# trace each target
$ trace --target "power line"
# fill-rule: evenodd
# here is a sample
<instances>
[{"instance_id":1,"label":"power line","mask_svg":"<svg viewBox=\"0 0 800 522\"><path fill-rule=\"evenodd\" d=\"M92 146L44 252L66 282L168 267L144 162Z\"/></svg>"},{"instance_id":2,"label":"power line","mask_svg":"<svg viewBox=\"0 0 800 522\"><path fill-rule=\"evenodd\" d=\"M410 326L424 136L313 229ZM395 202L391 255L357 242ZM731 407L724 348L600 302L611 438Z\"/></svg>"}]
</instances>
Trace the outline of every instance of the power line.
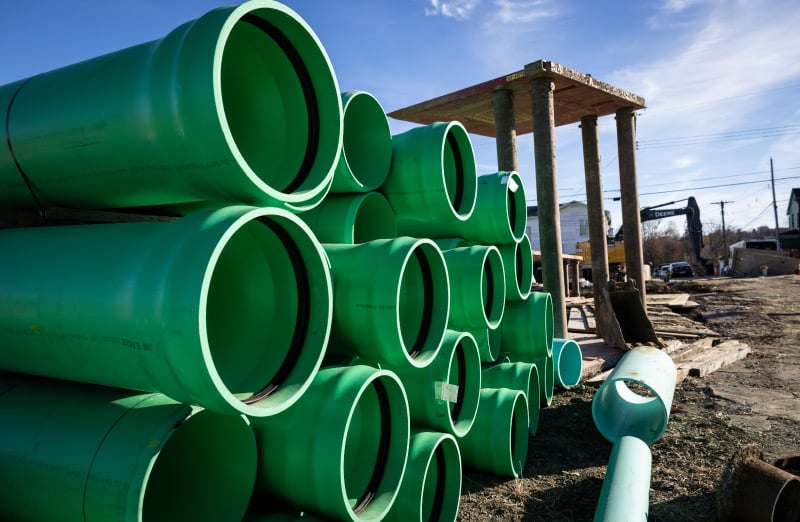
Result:
<instances>
[{"instance_id":1,"label":"power line","mask_svg":"<svg viewBox=\"0 0 800 522\"><path fill-rule=\"evenodd\" d=\"M790 135L800 133L800 125L795 124L783 126L741 130L710 134L705 134L670 138L646 140L636 140L636 149L639 150L711 143L738 140L757 139Z\"/></svg>"},{"instance_id":2,"label":"power line","mask_svg":"<svg viewBox=\"0 0 800 522\"><path fill-rule=\"evenodd\" d=\"M665 190L661 191L640 193L639 195L655 195L679 192L693 191L734 186L763 183L769 183L771 180L758 180L756 181L752 181L724 184L699 187L688 187L677 189ZM783 178L776 178L775 181L796 179L799 177L785 177ZM619 189L613 189L611 190L606 190L603 192L619 192Z\"/></svg>"}]
</instances>

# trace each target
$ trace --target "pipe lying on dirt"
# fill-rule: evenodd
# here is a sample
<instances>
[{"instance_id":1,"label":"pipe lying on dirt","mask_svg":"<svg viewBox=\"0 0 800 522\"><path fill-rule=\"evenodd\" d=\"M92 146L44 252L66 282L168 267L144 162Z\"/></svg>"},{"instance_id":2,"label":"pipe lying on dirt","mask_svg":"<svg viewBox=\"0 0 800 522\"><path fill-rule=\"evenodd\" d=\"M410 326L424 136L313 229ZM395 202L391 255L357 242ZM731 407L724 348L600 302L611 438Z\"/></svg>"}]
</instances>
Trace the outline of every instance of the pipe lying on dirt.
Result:
<instances>
[{"instance_id":1,"label":"pipe lying on dirt","mask_svg":"<svg viewBox=\"0 0 800 522\"><path fill-rule=\"evenodd\" d=\"M571 388L577 385L580 381L582 373L582 352L579 344L573 340L553 338L553 351L555 383L562 388L567 389Z\"/></svg>"},{"instance_id":2,"label":"pipe lying on dirt","mask_svg":"<svg viewBox=\"0 0 800 522\"><path fill-rule=\"evenodd\" d=\"M465 435L471 428L478 408L481 385L481 368L477 345L472 335L466 332L446 330L441 348L435 358L424 368L411 367L404 365L395 368L386 366L396 372L402 382L408 398L411 421L416 425L452 434L458 437Z\"/></svg>"},{"instance_id":3,"label":"pipe lying on dirt","mask_svg":"<svg viewBox=\"0 0 800 522\"><path fill-rule=\"evenodd\" d=\"M270 415L290 406L303 393L321 364L329 334L332 311L331 281L324 252L306 225L285 210L239 206L194 214L172 222L149 222L8 229L0 231L0 285L4 293L0 305L0 369L130 389L161 392L173 399L223 413L239 412L254 416Z\"/></svg>"},{"instance_id":4,"label":"pipe lying on dirt","mask_svg":"<svg viewBox=\"0 0 800 522\"><path fill-rule=\"evenodd\" d=\"M450 434L427 431L416 431L411 435L409 451L405 474L396 500L384 520L400 522L413 521L423 522L434 521L455 521L460 501L462 476L460 452L455 439Z\"/></svg>"},{"instance_id":5,"label":"pipe lying on dirt","mask_svg":"<svg viewBox=\"0 0 800 522\"><path fill-rule=\"evenodd\" d=\"M552 298L549 293L541 292L533 292L526 300L520 301L507 302L501 326L501 355L506 355L514 362L533 362L534 358L545 355L552 357L552 343L554 331Z\"/></svg>"},{"instance_id":6,"label":"pipe lying on dirt","mask_svg":"<svg viewBox=\"0 0 800 522\"><path fill-rule=\"evenodd\" d=\"M527 215L527 205L522 180L518 173L513 172L500 172L479 176L477 180L477 194L474 212L468 221L462 224L460 236L471 242L497 245L519 243L525 234L525 230Z\"/></svg>"},{"instance_id":7,"label":"pipe lying on dirt","mask_svg":"<svg viewBox=\"0 0 800 522\"><path fill-rule=\"evenodd\" d=\"M459 225L470 217L474 209L477 190L477 179L474 153L467 131L460 122L436 122L430 125L413 128L403 133L392 136L393 157L388 176L379 190L386 195L397 215L398 234L418 237L459 237Z\"/></svg>"},{"instance_id":8,"label":"pipe lying on dirt","mask_svg":"<svg viewBox=\"0 0 800 522\"><path fill-rule=\"evenodd\" d=\"M531 289L533 282L533 264L530 240L524 233L519 242L511 244L498 245L503 262L506 278L506 296L509 301L521 301L527 299L531 293Z\"/></svg>"},{"instance_id":9,"label":"pipe lying on dirt","mask_svg":"<svg viewBox=\"0 0 800 522\"><path fill-rule=\"evenodd\" d=\"M384 362L396 366L424 367L434 359L440 347L447 323L450 304L450 290L446 265L442 253L431 240L401 237L393 240L377 240L359 245L325 244L324 248L329 258L334 285L334 311L329 351L339 354L359 355L375 362Z\"/></svg>"},{"instance_id":10,"label":"pipe lying on dirt","mask_svg":"<svg viewBox=\"0 0 800 522\"><path fill-rule=\"evenodd\" d=\"M614 444L594 517L594 522L644 522L648 520L652 454L648 444L634 436L622 436Z\"/></svg>"},{"instance_id":11,"label":"pipe lying on dirt","mask_svg":"<svg viewBox=\"0 0 800 522\"><path fill-rule=\"evenodd\" d=\"M676 366L668 354L659 349L647 346L639 346L627 352L594 395L592 403L592 416L599 431L609 442L616 443L622 437L628 435L637 437L649 445L660 439L666 430L676 382Z\"/></svg>"},{"instance_id":12,"label":"pipe lying on dirt","mask_svg":"<svg viewBox=\"0 0 800 522\"><path fill-rule=\"evenodd\" d=\"M761 521L787 522L800 520L800 477L765 462L763 453L758 446L750 444L742 447L731 456L722 474L717 493L717 517L722 522L737 521Z\"/></svg>"},{"instance_id":13,"label":"pipe lying on dirt","mask_svg":"<svg viewBox=\"0 0 800 522\"><path fill-rule=\"evenodd\" d=\"M306 393L290 408L275 416L252 419L259 450L255 503L266 502L269 497L277 497L303 511L338 520L378 520L385 516L395 500L405 468L410 436L408 403L402 383L393 372L360 365L346 367L328 367L320 370Z\"/></svg>"},{"instance_id":14,"label":"pipe lying on dirt","mask_svg":"<svg viewBox=\"0 0 800 522\"><path fill-rule=\"evenodd\" d=\"M176 402L160 394L144 394L113 388L7 373L0 375L0 422L3 432L0 442L0 466L4 480L0 493L0 520L16 520L101 522L163 520L201 520L238 521L244 515L251 497L256 477L256 445L251 426L242 415L221 415Z\"/></svg>"},{"instance_id":15,"label":"pipe lying on dirt","mask_svg":"<svg viewBox=\"0 0 800 522\"><path fill-rule=\"evenodd\" d=\"M455 248L442 251L447 265L451 295L448 324L451 329L494 329L498 327L503 316L505 305L505 277L502 259L499 252L495 246L474 245L469 247Z\"/></svg>"},{"instance_id":16,"label":"pipe lying on dirt","mask_svg":"<svg viewBox=\"0 0 800 522\"><path fill-rule=\"evenodd\" d=\"M252 0L235 7L221 7L176 28L164 38L78 63L0 87L0 109L6 116L4 146L0 151L0 207L15 208L56 205L69 207L112 208L211 202L280 206L297 212L313 207L328 193L342 144L342 107L338 84L326 52L309 26L293 11L276 1Z\"/></svg>"},{"instance_id":17,"label":"pipe lying on dirt","mask_svg":"<svg viewBox=\"0 0 800 522\"><path fill-rule=\"evenodd\" d=\"M358 193L376 190L386 179L392 159L392 139L387 118L379 102L369 93L362 91L349 91L342 94L343 114L343 139L342 152L334 172L330 193Z\"/></svg>"},{"instance_id":18,"label":"pipe lying on dirt","mask_svg":"<svg viewBox=\"0 0 800 522\"><path fill-rule=\"evenodd\" d=\"M316 207L299 215L302 220L308 224L319 241L323 243L360 244L379 239L389 239L397 237L397 231L394 212L385 197L377 192L367 192L362 194L331 195L327 197Z\"/></svg>"},{"instance_id":19,"label":"pipe lying on dirt","mask_svg":"<svg viewBox=\"0 0 800 522\"><path fill-rule=\"evenodd\" d=\"M538 429L541 397L540 382L540 377L536 364L501 362L496 364L486 365L482 368L481 379L483 388L506 388L523 391L527 400L529 420L529 430L531 435L535 435Z\"/></svg>"},{"instance_id":20,"label":"pipe lying on dirt","mask_svg":"<svg viewBox=\"0 0 800 522\"><path fill-rule=\"evenodd\" d=\"M462 458L465 467L501 476L519 478L527 456L529 433L528 405L523 391L501 388L499 389L482 389L480 393L480 403L476 417L472 427L466 435L459 440Z\"/></svg>"}]
</instances>

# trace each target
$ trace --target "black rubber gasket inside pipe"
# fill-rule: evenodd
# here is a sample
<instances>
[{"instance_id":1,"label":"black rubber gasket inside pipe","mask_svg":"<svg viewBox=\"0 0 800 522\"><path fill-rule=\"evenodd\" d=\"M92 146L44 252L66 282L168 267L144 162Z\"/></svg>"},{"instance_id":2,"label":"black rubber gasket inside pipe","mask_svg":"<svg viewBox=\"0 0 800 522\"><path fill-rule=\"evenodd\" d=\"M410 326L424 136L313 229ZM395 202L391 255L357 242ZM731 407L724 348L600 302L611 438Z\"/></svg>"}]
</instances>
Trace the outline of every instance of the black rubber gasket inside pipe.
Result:
<instances>
[{"instance_id":1,"label":"black rubber gasket inside pipe","mask_svg":"<svg viewBox=\"0 0 800 522\"><path fill-rule=\"evenodd\" d=\"M308 178L318 150L320 138L319 118L320 119L318 102L314 92L313 80L299 52L289 39L274 25L268 21L251 13L242 16L243 21L251 24L261 30L279 46L293 66L302 90L307 109L308 127L308 135L305 153L302 163L295 177L281 192L290 193L298 189Z\"/></svg>"},{"instance_id":2,"label":"black rubber gasket inside pipe","mask_svg":"<svg viewBox=\"0 0 800 522\"><path fill-rule=\"evenodd\" d=\"M409 356L413 359L417 357L421 352L430 332L433 312L433 301L434 297L433 284L433 279L430 264L420 248L414 250L415 258L419 264L423 285L423 300L422 321L416 338L414 344L409 352Z\"/></svg>"},{"instance_id":3,"label":"black rubber gasket inside pipe","mask_svg":"<svg viewBox=\"0 0 800 522\"><path fill-rule=\"evenodd\" d=\"M352 510L357 514L365 510L376 496L379 486L385 475L391 440L391 416L389 398L385 386L381 381L376 379L372 383L373 388L377 396L380 415L380 438L375 466L372 474L363 494L356 503Z\"/></svg>"},{"instance_id":4,"label":"black rubber gasket inside pipe","mask_svg":"<svg viewBox=\"0 0 800 522\"><path fill-rule=\"evenodd\" d=\"M456 178L455 193L453 199L453 207L457 213L460 213L460 209L463 203L464 189L464 178L463 159L458 145L458 141L452 133L448 132L446 139L446 141L453 153L456 172L455 171Z\"/></svg>"},{"instance_id":5,"label":"black rubber gasket inside pipe","mask_svg":"<svg viewBox=\"0 0 800 522\"><path fill-rule=\"evenodd\" d=\"M486 319L488 320L491 318L491 314L493 306L494 294L494 277L487 277L486 300L484 304L484 311ZM484 273L488 276L492 275L490 273L491 266L487 257L484 261Z\"/></svg>"},{"instance_id":6,"label":"black rubber gasket inside pipe","mask_svg":"<svg viewBox=\"0 0 800 522\"><path fill-rule=\"evenodd\" d=\"M294 269L298 296L298 307L294 330L287 354L274 376L262 389L243 401L247 404L252 404L274 393L285 381L288 376L295 368L302 352L305 343L310 320L311 295L308 274L299 249L287 231L273 220L260 217L259 221L266 225L278 238L284 247Z\"/></svg>"},{"instance_id":7,"label":"black rubber gasket inside pipe","mask_svg":"<svg viewBox=\"0 0 800 522\"><path fill-rule=\"evenodd\" d=\"M466 376L466 360L463 349L460 346L460 341L456 347L455 347L456 363L458 374L457 384L458 388L456 400L451 411L451 420L455 422L460 415L463 405L465 392Z\"/></svg>"}]
</instances>

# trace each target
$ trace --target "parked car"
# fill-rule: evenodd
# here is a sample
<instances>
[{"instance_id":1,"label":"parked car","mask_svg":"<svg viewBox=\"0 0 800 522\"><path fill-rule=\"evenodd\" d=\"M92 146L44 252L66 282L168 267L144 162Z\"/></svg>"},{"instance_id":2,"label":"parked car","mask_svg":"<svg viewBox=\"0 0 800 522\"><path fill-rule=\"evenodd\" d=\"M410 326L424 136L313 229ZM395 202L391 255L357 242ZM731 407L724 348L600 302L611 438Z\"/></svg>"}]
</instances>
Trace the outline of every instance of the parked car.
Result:
<instances>
[{"instance_id":1,"label":"parked car","mask_svg":"<svg viewBox=\"0 0 800 522\"><path fill-rule=\"evenodd\" d=\"M673 262L668 265L671 272L671 277L691 277L694 275L691 266L686 262Z\"/></svg>"},{"instance_id":2,"label":"parked car","mask_svg":"<svg viewBox=\"0 0 800 522\"><path fill-rule=\"evenodd\" d=\"M662 278L666 277L667 273L669 269L669 264L667 264L659 266L654 275L657 277Z\"/></svg>"}]
</instances>

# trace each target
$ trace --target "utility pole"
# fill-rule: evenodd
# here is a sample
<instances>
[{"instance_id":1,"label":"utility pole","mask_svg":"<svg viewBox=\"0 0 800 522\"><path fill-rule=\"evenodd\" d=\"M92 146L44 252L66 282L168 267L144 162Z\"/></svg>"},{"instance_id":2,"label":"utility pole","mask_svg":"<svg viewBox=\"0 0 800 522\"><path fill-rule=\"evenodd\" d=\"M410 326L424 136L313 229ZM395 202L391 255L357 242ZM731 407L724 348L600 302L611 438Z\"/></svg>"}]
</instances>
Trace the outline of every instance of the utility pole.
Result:
<instances>
[{"instance_id":1,"label":"utility pole","mask_svg":"<svg viewBox=\"0 0 800 522\"><path fill-rule=\"evenodd\" d=\"M773 200L773 204L775 223L775 229L776 239L780 247L779 227L777 206L775 194L774 172L773 165L773 160L770 156L770 165L771 179Z\"/></svg>"},{"instance_id":2,"label":"utility pole","mask_svg":"<svg viewBox=\"0 0 800 522\"><path fill-rule=\"evenodd\" d=\"M717 202L712 202L712 204L716 204L720 205L721 209L722 228L724 248L724 256L727 262L728 254L728 246L727 242L725 220L724 207L726 203L733 203L733 201L721 201Z\"/></svg>"}]
</instances>

